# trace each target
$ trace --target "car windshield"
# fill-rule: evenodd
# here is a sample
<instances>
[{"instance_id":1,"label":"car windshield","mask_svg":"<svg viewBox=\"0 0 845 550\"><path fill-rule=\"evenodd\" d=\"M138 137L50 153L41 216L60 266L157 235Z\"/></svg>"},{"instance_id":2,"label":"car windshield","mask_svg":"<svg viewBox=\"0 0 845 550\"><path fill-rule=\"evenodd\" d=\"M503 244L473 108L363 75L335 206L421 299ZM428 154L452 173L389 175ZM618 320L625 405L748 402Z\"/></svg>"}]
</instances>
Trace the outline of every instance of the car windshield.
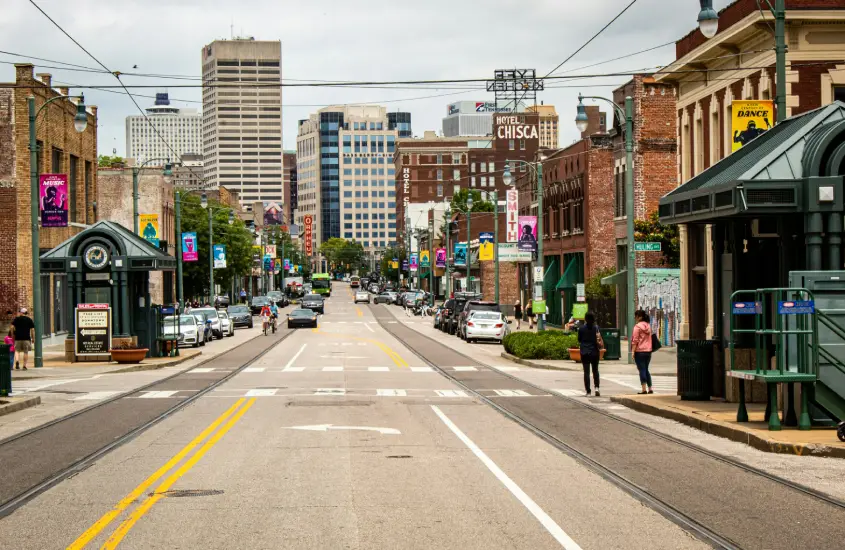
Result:
<instances>
[{"instance_id":1,"label":"car windshield","mask_svg":"<svg viewBox=\"0 0 845 550\"><path fill-rule=\"evenodd\" d=\"M280 297L282 294L282 292L280 291L270 291L269 293L268 291L267 297L270 298Z\"/></svg>"},{"instance_id":2,"label":"car windshield","mask_svg":"<svg viewBox=\"0 0 845 550\"><path fill-rule=\"evenodd\" d=\"M252 300L252 305L256 305L256 306L260 305L264 305L267 301L266 297L254 297Z\"/></svg>"},{"instance_id":3,"label":"car windshield","mask_svg":"<svg viewBox=\"0 0 845 550\"><path fill-rule=\"evenodd\" d=\"M310 310L304 309L295 309L297 310L293 310L290 314L291 317L312 317L314 313Z\"/></svg>"},{"instance_id":4,"label":"car windshield","mask_svg":"<svg viewBox=\"0 0 845 550\"><path fill-rule=\"evenodd\" d=\"M487 311L478 311L471 314L472 319L477 320L501 320L501 314L497 312Z\"/></svg>"},{"instance_id":5,"label":"car windshield","mask_svg":"<svg viewBox=\"0 0 845 550\"><path fill-rule=\"evenodd\" d=\"M179 318L180 325L189 325L191 326L195 324L195 317L190 315L181 315ZM175 323L174 316L168 316L163 319L163 324L164 322L166 328L168 322L171 326Z\"/></svg>"},{"instance_id":6,"label":"car windshield","mask_svg":"<svg viewBox=\"0 0 845 550\"><path fill-rule=\"evenodd\" d=\"M321 301L322 299L321 295L317 294L309 294L304 297L305 300L312 301Z\"/></svg>"},{"instance_id":7,"label":"car windshield","mask_svg":"<svg viewBox=\"0 0 845 550\"><path fill-rule=\"evenodd\" d=\"M223 319L228 319L228 313L224 311L218 311L217 314L218 318Z\"/></svg>"},{"instance_id":8,"label":"car windshield","mask_svg":"<svg viewBox=\"0 0 845 550\"><path fill-rule=\"evenodd\" d=\"M499 311L499 305L492 303L488 304L484 303L470 303L467 307L468 310L477 311Z\"/></svg>"},{"instance_id":9,"label":"car windshield","mask_svg":"<svg viewBox=\"0 0 845 550\"><path fill-rule=\"evenodd\" d=\"M320 279L312 281L312 288L316 288L325 289L330 287L330 281L328 280L323 279L321 280Z\"/></svg>"},{"instance_id":10,"label":"car windshield","mask_svg":"<svg viewBox=\"0 0 845 550\"><path fill-rule=\"evenodd\" d=\"M192 312L192 314L195 318L204 323L209 317L209 314L204 312Z\"/></svg>"},{"instance_id":11,"label":"car windshield","mask_svg":"<svg viewBox=\"0 0 845 550\"><path fill-rule=\"evenodd\" d=\"M245 314L249 313L249 310L247 306L232 306L228 308L228 312L230 315Z\"/></svg>"}]
</instances>

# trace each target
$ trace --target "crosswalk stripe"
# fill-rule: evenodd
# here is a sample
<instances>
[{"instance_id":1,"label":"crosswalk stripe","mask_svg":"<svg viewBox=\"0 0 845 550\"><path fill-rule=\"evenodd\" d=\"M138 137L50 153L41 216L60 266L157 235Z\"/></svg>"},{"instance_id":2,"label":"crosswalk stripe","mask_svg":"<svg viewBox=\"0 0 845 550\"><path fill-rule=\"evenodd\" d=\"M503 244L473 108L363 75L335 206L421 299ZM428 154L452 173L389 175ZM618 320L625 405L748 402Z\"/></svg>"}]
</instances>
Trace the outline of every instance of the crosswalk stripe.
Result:
<instances>
[{"instance_id":1,"label":"crosswalk stripe","mask_svg":"<svg viewBox=\"0 0 845 550\"><path fill-rule=\"evenodd\" d=\"M346 390L339 388L320 388L315 391L313 395L341 395L341 396L346 394Z\"/></svg>"},{"instance_id":2,"label":"crosswalk stripe","mask_svg":"<svg viewBox=\"0 0 845 550\"><path fill-rule=\"evenodd\" d=\"M168 398L178 393L178 391L146 391L138 398L147 398L145 399L154 398Z\"/></svg>"},{"instance_id":3,"label":"crosswalk stripe","mask_svg":"<svg viewBox=\"0 0 845 550\"><path fill-rule=\"evenodd\" d=\"M468 397L467 393L463 390L435 390L439 397Z\"/></svg>"},{"instance_id":4,"label":"crosswalk stripe","mask_svg":"<svg viewBox=\"0 0 845 550\"><path fill-rule=\"evenodd\" d=\"M262 367L249 367L245 369L244 368L243 372L250 373L256 373L265 372L266 369Z\"/></svg>"},{"instance_id":5,"label":"crosswalk stripe","mask_svg":"<svg viewBox=\"0 0 845 550\"><path fill-rule=\"evenodd\" d=\"M399 389L377 389L377 396L407 396L407 391Z\"/></svg>"},{"instance_id":6,"label":"crosswalk stripe","mask_svg":"<svg viewBox=\"0 0 845 550\"><path fill-rule=\"evenodd\" d=\"M479 370L475 367L471 366L457 366L453 368L454 370L460 372L475 371Z\"/></svg>"},{"instance_id":7,"label":"crosswalk stripe","mask_svg":"<svg viewBox=\"0 0 845 550\"><path fill-rule=\"evenodd\" d=\"M216 369L212 368L195 368L188 372L195 373L207 373L212 372Z\"/></svg>"},{"instance_id":8,"label":"crosswalk stripe","mask_svg":"<svg viewBox=\"0 0 845 550\"><path fill-rule=\"evenodd\" d=\"M410 367L411 372L434 372L432 368L427 366L423 366L421 367Z\"/></svg>"},{"instance_id":9,"label":"crosswalk stripe","mask_svg":"<svg viewBox=\"0 0 845 550\"><path fill-rule=\"evenodd\" d=\"M389 367L383 366L381 367L368 367L368 371L371 372L386 372L390 370Z\"/></svg>"},{"instance_id":10,"label":"crosswalk stripe","mask_svg":"<svg viewBox=\"0 0 845 550\"><path fill-rule=\"evenodd\" d=\"M506 397L528 397L531 395L523 390L494 390L497 396Z\"/></svg>"},{"instance_id":11,"label":"crosswalk stripe","mask_svg":"<svg viewBox=\"0 0 845 550\"><path fill-rule=\"evenodd\" d=\"M287 367L282 370L282 372L303 372L305 369L305 367Z\"/></svg>"},{"instance_id":12,"label":"crosswalk stripe","mask_svg":"<svg viewBox=\"0 0 845 550\"><path fill-rule=\"evenodd\" d=\"M119 391L96 391L94 392L90 392L83 395L78 396L73 399L74 401L81 400L100 400L109 398L120 393Z\"/></svg>"},{"instance_id":13,"label":"crosswalk stripe","mask_svg":"<svg viewBox=\"0 0 845 550\"><path fill-rule=\"evenodd\" d=\"M247 397L274 396L279 389L268 389L262 388L260 389L256 389L248 390L246 394Z\"/></svg>"},{"instance_id":14,"label":"crosswalk stripe","mask_svg":"<svg viewBox=\"0 0 845 550\"><path fill-rule=\"evenodd\" d=\"M495 366L494 364L493 368L505 372L511 372L520 371L519 367L509 366Z\"/></svg>"},{"instance_id":15,"label":"crosswalk stripe","mask_svg":"<svg viewBox=\"0 0 845 550\"><path fill-rule=\"evenodd\" d=\"M555 392L561 395L566 396L573 397L583 395L581 394L585 393L579 390L571 389L552 389L551 391Z\"/></svg>"}]
</instances>

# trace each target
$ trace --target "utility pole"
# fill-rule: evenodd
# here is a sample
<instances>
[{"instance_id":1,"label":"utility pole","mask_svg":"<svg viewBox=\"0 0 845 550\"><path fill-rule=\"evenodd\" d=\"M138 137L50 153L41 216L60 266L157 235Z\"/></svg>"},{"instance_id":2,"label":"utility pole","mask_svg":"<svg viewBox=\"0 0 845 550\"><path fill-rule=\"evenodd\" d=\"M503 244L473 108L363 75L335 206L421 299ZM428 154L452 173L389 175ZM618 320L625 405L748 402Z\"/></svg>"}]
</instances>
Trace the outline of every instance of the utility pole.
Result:
<instances>
[{"instance_id":1,"label":"utility pole","mask_svg":"<svg viewBox=\"0 0 845 550\"><path fill-rule=\"evenodd\" d=\"M500 289L499 278L500 274L499 271L500 267L499 262L498 246L499 238L499 219L498 204L497 191L493 190L494 216L494 259L495 273L494 271L495 281L494 285L495 289L495 302L500 304Z\"/></svg>"}]
</instances>

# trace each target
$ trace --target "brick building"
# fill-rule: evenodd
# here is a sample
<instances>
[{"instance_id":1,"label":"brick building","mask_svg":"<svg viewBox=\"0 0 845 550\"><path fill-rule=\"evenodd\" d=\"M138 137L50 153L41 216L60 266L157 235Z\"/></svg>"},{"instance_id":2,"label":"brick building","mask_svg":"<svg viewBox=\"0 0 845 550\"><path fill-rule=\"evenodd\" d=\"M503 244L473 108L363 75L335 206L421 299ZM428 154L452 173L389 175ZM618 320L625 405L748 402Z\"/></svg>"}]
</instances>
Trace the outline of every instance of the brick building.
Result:
<instances>
[{"instance_id":1,"label":"brick building","mask_svg":"<svg viewBox=\"0 0 845 550\"><path fill-rule=\"evenodd\" d=\"M0 220L0 254L4 259L0 272L0 315L4 331L11 320L10 313L23 307L33 308L32 291L31 216L29 128L27 97L34 96L37 110L47 101L56 97L69 95L66 87L55 91L51 86L51 74L34 75L34 65L16 64L16 82L6 85L0 84L0 209L4 213ZM74 123L77 107L74 99L59 99L48 106L38 115L36 133L39 148L38 172L67 174L69 186L69 227L41 229L39 246L43 253L70 238L96 219L94 201L97 196L97 106L88 106L88 126L81 134L75 130ZM42 312L32 312L42 317L45 335L66 332L66 274L43 274L41 282Z\"/></svg>"},{"instance_id":2,"label":"brick building","mask_svg":"<svg viewBox=\"0 0 845 550\"><path fill-rule=\"evenodd\" d=\"M730 154L733 141L731 126L732 102L736 100L767 100L776 98L775 59L772 16L766 9L759 10L756 0L737 0L719 13L719 30L715 37L708 40L696 29L676 42L676 60L655 77L656 83L673 85L679 90L675 114L679 146L677 178L679 184L686 182ZM797 115L830 103L836 99L845 101L845 41L842 36L845 19L845 5L839 0L786 0L787 63L786 117ZM717 239L710 224L682 224L679 228L681 247L681 307L686 313L680 327L681 338L712 338L716 333L715 305L718 295L713 242Z\"/></svg>"},{"instance_id":3,"label":"brick building","mask_svg":"<svg viewBox=\"0 0 845 550\"><path fill-rule=\"evenodd\" d=\"M284 184L283 193L283 209L287 223L293 223L297 207L297 190L298 182L297 171L296 150L292 151L284 151L283 156L283 180Z\"/></svg>"}]
</instances>

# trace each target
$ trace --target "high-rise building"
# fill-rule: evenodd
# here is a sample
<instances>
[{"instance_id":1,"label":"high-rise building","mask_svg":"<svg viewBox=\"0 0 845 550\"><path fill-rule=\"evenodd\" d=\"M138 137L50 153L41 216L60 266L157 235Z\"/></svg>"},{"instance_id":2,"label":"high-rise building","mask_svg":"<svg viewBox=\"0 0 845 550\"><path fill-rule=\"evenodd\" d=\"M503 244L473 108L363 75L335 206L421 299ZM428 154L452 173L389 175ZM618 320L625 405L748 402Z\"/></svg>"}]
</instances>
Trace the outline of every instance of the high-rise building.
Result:
<instances>
[{"instance_id":1,"label":"high-rise building","mask_svg":"<svg viewBox=\"0 0 845 550\"><path fill-rule=\"evenodd\" d=\"M559 117L553 105L545 105L541 103L540 105L527 106L526 112L535 112L540 114L539 130L540 136L540 148L556 149L559 148Z\"/></svg>"},{"instance_id":2,"label":"high-rise building","mask_svg":"<svg viewBox=\"0 0 845 550\"><path fill-rule=\"evenodd\" d=\"M459 137L488 136L492 134L493 122L493 116L495 112L506 113L513 112L513 103L497 106L495 102L487 101L461 101L447 105L447 116L442 119L442 133L444 137ZM520 102L517 112L524 112L524 107ZM412 137L408 135L399 137Z\"/></svg>"},{"instance_id":3,"label":"high-rise building","mask_svg":"<svg viewBox=\"0 0 845 550\"><path fill-rule=\"evenodd\" d=\"M396 239L396 197L393 158L396 141L400 132L411 135L411 113L387 113L385 107L370 105L347 105L324 108L299 123L297 142L297 169L298 189L296 223L301 226L304 215L313 215L314 247L333 237L359 241L368 251L389 247Z\"/></svg>"},{"instance_id":4,"label":"high-rise building","mask_svg":"<svg viewBox=\"0 0 845 550\"><path fill-rule=\"evenodd\" d=\"M203 167L202 154L182 154L181 161L172 167L172 180L173 184L177 189L185 191L194 191L206 188L202 177Z\"/></svg>"},{"instance_id":5,"label":"high-rise building","mask_svg":"<svg viewBox=\"0 0 845 550\"><path fill-rule=\"evenodd\" d=\"M160 159L170 159L176 162L185 154L202 153L202 118L196 109L175 107L170 104L168 93L157 93L154 105L145 109L146 115L132 115L126 117L126 157L139 160Z\"/></svg>"},{"instance_id":6,"label":"high-rise building","mask_svg":"<svg viewBox=\"0 0 845 550\"><path fill-rule=\"evenodd\" d=\"M242 205L249 209L255 201L283 203L283 178L281 92L281 43L277 41L257 41L252 38L237 38L230 40L216 40L202 49L203 98L203 131L204 179L209 187L225 186L239 194Z\"/></svg>"},{"instance_id":7,"label":"high-rise building","mask_svg":"<svg viewBox=\"0 0 845 550\"><path fill-rule=\"evenodd\" d=\"M287 223L292 223L295 218L295 214L297 206L297 186L298 184L296 158L296 151L283 151L284 189L284 205L283 209Z\"/></svg>"}]
</instances>

